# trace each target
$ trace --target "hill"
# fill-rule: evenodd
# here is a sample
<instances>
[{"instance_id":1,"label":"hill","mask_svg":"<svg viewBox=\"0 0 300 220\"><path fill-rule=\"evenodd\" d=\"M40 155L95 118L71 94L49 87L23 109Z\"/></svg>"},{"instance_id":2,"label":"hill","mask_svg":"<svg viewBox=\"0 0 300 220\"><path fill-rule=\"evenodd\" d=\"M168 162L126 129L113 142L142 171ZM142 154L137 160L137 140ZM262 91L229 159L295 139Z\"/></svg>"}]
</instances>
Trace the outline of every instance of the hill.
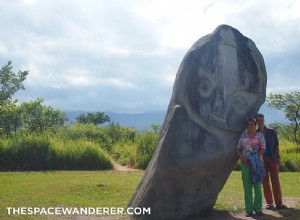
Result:
<instances>
[{"instance_id":1,"label":"hill","mask_svg":"<svg viewBox=\"0 0 300 220\"><path fill-rule=\"evenodd\" d=\"M151 128L151 124L157 124L161 125L164 121L166 113L166 111L152 111L154 112L136 113L123 113L107 112L103 112L111 118L111 122L117 123L121 126L125 126L132 127L136 128L138 130L147 129ZM261 108L259 112L264 114L265 118L266 124L268 124L276 122L282 123L286 122L283 112L269 108L265 103ZM76 120L75 118L80 114L84 114L88 112L86 111L70 111L66 113L68 117L70 122L75 122Z\"/></svg>"},{"instance_id":2,"label":"hill","mask_svg":"<svg viewBox=\"0 0 300 220\"><path fill-rule=\"evenodd\" d=\"M150 129L151 128L151 124L157 124L162 125L163 122L165 117L166 111L152 111L154 112L136 113L123 113L107 112L103 112L111 118L111 122L117 123L121 126L133 127L137 129L138 130L146 129ZM87 113L87 111L68 111L70 112L66 112L69 120L69 122L75 122L78 115Z\"/></svg>"}]
</instances>

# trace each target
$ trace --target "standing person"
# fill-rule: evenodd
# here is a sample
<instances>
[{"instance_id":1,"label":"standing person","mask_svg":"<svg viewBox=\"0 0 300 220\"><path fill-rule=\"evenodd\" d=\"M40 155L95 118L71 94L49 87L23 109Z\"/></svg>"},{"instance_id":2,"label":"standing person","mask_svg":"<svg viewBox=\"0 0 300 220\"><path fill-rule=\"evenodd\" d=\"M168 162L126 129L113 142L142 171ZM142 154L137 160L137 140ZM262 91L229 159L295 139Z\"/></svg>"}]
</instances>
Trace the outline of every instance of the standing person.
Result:
<instances>
[{"instance_id":1,"label":"standing person","mask_svg":"<svg viewBox=\"0 0 300 220\"><path fill-rule=\"evenodd\" d=\"M245 206L246 216L248 217L253 215L253 211L259 216L263 215L262 208L262 198L261 185L262 177L258 180L254 182L251 178L251 164L255 163L252 159L250 163L250 157L255 154L257 162L261 164L260 169L264 170L263 165L261 159L265 149L265 141L264 137L262 133L256 131L256 118L248 118L246 121L246 130L241 136L238 143L237 148L237 153L241 161L242 181L243 181ZM252 188L254 188L254 201L253 199Z\"/></svg>"},{"instance_id":2,"label":"standing person","mask_svg":"<svg viewBox=\"0 0 300 220\"><path fill-rule=\"evenodd\" d=\"M275 200L276 208L279 209L285 209L288 207L282 203L282 196L280 183L279 178L279 167L281 162L280 158L279 149L279 143L276 131L273 129L266 127L264 123L264 115L259 113L256 117L258 126L258 131L264 134L266 142L266 149L263 155L264 165L266 171L266 175L263 181L263 186L264 196L267 204L266 207L268 209L274 209L273 201ZM270 178L272 183L272 190L270 184ZM271 194L273 190L273 195ZM274 195L274 200L272 199Z\"/></svg>"}]
</instances>

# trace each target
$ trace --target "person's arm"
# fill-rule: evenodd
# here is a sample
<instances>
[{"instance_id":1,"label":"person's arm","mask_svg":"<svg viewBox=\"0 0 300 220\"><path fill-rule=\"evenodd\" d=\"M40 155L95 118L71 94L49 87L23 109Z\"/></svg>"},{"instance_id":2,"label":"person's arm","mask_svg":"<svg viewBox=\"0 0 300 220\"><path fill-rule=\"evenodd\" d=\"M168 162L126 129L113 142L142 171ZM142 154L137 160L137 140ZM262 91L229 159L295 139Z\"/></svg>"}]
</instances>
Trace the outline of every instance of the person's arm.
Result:
<instances>
[{"instance_id":1,"label":"person's arm","mask_svg":"<svg viewBox=\"0 0 300 220\"><path fill-rule=\"evenodd\" d=\"M258 155L261 159L265 150L264 148L261 148L258 153Z\"/></svg>"},{"instance_id":2,"label":"person's arm","mask_svg":"<svg viewBox=\"0 0 300 220\"><path fill-rule=\"evenodd\" d=\"M279 145L278 136L276 131L274 129L274 136L275 140L274 143L276 151L276 153L278 157L279 158L280 158Z\"/></svg>"},{"instance_id":3,"label":"person's arm","mask_svg":"<svg viewBox=\"0 0 300 220\"><path fill-rule=\"evenodd\" d=\"M247 166L249 166L248 161L248 159L242 155L242 148L237 148L237 150L236 151L241 161L241 163Z\"/></svg>"},{"instance_id":4,"label":"person's arm","mask_svg":"<svg viewBox=\"0 0 300 220\"><path fill-rule=\"evenodd\" d=\"M263 157L263 153L264 153L266 147L266 143L265 138L263 134L261 134L260 139L260 150L258 151L258 155L261 159Z\"/></svg>"},{"instance_id":5,"label":"person's arm","mask_svg":"<svg viewBox=\"0 0 300 220\"><path fill-rule=\"evenodd\" d=\"M280 166L281 162L279 147L279 142L277 133L275 129L274 130L274 142L275 152L277 156L278 160L278 163Z\"/></svg>"}]
</instances>

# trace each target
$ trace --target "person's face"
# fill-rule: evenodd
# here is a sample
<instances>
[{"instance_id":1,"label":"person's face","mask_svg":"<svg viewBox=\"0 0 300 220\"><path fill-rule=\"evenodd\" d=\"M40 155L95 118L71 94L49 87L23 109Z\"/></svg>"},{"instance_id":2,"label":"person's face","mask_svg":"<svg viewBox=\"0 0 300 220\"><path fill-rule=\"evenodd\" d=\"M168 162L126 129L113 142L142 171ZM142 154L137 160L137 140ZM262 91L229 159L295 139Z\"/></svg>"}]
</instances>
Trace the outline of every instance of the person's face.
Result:
<instances>
[{"instance_id":1,"label":"person's face","mask_svg":"<svg viewBox=\"0 0 300 220\"><path fill-rule=\"evenodd\" d=\"M257 120L258 127L263 127L264 125L264 118L260 117L258 117Z\"/></svg>"},{"instance_id":2,"label":"person's face","mask_svg":"<svg viewBox=\"0 0 300 220\"><path fill-rule=\"evenodd\" d=\"M246 125L247 129L248 132L252 132L256 130L256 124L252 121L248 121Z\"/></svg>"}]
</instances>

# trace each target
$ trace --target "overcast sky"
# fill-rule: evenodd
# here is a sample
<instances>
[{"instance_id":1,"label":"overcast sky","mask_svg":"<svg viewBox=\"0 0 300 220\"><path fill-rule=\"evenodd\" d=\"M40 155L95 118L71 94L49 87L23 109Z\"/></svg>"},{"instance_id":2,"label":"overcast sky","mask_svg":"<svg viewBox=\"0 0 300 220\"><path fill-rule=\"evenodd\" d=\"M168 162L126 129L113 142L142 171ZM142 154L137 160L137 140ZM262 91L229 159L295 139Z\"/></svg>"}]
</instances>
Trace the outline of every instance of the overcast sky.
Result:
<instances>
[{"instance_id":1,"label":"overcast sky","mask_svg":"<svg viewBox=\"0 0 300 220\"><path fill-rule=\"evenodd\" d=\"M123 113L131 113L166 110L171 97L173 85L178 68L185 54L196 40L211 32L220 24L229 24L254 41L264 58L268 74L267 93L285 93L300 89L300 1L291 0L177 0L0 0L0 67L12 60L14 73L20 70L29 70L30 72L24 84L26 89L17 92L18 101L29 101L40 97L45 99L44 104L63 110L108 111Z\"/></svg>"}]
</instances>

